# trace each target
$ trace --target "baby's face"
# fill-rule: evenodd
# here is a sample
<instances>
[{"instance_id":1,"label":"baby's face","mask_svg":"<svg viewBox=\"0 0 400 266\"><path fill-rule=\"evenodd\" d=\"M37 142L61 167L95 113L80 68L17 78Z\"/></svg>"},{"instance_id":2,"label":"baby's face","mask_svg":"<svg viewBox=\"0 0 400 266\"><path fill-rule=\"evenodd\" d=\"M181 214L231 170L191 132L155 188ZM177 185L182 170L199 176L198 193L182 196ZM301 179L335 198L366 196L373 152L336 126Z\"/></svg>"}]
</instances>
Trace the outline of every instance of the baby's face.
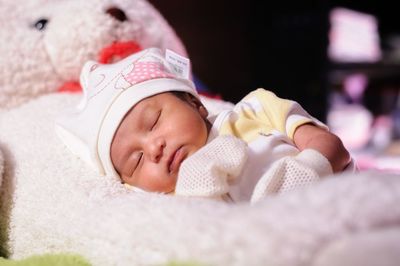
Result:
<instances>
[{"instance_id":1,"label":"baby's face","mask_svg":"<svg viewBox=\"0 0 400 266\"><path fill-rule=\"evenodd\" d=\"M199 111L199 107L192 103L186 102L171 93L162 93L145 99L135 105L125 117L116 132L111 147L111 159L115 168L125 183L141 188L147 191L162 192L168 193L174 191L178 173L182 161L206 144L208 133L207 125L205 121L207 113L203 111Z\"/></svg>"}]
</instances>

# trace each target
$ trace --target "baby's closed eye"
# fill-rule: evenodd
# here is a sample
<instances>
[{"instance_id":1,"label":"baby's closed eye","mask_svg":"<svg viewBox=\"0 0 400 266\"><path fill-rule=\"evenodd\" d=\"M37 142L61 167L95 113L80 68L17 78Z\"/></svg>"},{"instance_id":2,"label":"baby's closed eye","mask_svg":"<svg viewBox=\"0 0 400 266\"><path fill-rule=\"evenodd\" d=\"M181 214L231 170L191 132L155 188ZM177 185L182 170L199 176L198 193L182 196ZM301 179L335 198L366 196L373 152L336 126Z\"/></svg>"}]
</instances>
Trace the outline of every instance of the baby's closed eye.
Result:
<instances>
[{"instance_id":1,"label":"baby's closed eye","mask_svg":"<svg viewBox=\"0 0 400 266\"><path fill-rule=\"evenodd\" d=\"M161 110L156 112L155 112L152 119L152 123L150 128L150 132L151 131L156 128L157 125L160 117L161 115Z\"/></svg>"},{"instance_id":2,"label":"baby's closed eye","mask_svg":"<svg viewBox=\"0 0 400 266\"><path fill-rule=\"evenodd\" d=\"M143 158L143 152L137 152L135 156L136 157L134 162L133 165L132 172L131 177L132 175L136 170L139 166Z\"/></svg>"},{"instance_id":3,"label":"baby's closed eye","mask_svg":"<svg viewBox=\"0 0 400 266\"><path fill-rule=\"evenodd\" d=\"M121 174L126 176L130 177L134 174L136 170L139 166L143 157L143 152L135 152L130 155L130 156L125 162L123 168L122 168L123 170Z\"/></svg>"}]
</instances>

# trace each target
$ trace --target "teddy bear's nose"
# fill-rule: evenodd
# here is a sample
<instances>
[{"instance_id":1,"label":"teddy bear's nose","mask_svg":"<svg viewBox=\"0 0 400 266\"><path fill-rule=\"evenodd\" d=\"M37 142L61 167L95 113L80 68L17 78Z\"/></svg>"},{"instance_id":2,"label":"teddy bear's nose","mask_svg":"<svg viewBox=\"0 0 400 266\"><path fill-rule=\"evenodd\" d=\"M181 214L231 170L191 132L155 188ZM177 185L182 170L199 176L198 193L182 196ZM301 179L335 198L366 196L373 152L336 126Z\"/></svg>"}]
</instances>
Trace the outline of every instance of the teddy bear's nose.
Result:
<instances>
[{"instance_id":1,"label":"teddy bear's nose","mask_svg":"<svg viewBox=\"0 0 400 266\"><path fill-rule=\"evenodd\" d=\"M127 20L127 17L124 11L119 8L115 7L111 7L107 9L106 12L108 14L114 18L121 22L123 22Z\"/></svg>"}]
</instances>

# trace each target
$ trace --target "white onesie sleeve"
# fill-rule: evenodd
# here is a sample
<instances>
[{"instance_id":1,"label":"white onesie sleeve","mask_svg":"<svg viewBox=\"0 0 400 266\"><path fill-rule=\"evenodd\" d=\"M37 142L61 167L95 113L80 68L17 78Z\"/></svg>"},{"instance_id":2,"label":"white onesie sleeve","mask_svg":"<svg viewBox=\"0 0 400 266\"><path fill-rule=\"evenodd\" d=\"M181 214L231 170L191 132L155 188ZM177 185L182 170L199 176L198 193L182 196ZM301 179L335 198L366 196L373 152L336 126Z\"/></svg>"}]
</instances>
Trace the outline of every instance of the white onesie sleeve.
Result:
<instances>
[{"instance_id":1,"label":"white onesie sleeve","mask_svg":"<svg viewBox=\"0 0 400 266\"><path fill-rule=\"evenodd\" d=\"M227 135L217 137L188 158L181 165L175 190L175 195L217 198L229 192L230 185L240 174L247 159L247 144L243 141L233 136Z\"/></svg>"},{"instance_id":2,"label":"white onesie sleeve","mask_svg":"<svg viewBox=\"0 0 400 266\"><path fill-rule=\"evenodd\" d=\"M306 186L317 181L323 177L333 174L333 171L330 163L322 154L315 150L311 149L306 149L295 156L287 156L275 162L271 167L261 178L254 189L251 200L252 203L256 202L268 195L278 193L288 192L298 188Z\"/></svg>"}]
</instances>

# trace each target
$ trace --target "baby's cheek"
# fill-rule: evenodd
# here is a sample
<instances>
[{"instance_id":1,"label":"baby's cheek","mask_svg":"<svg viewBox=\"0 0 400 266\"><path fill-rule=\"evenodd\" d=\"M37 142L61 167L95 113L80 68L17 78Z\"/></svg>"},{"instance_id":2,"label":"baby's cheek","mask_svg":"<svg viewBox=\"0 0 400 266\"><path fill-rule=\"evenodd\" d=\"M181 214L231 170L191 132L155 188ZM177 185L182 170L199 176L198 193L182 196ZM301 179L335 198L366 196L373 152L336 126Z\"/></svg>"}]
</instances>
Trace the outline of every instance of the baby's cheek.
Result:
<instances>
[{"instance_id":1,"label":"baby's cheek","mask_svg":"<svg viewBox=\"0 0 400 266\"><path fill-rule=\"evenodd\" d=\"M176 176L170 176L160 169L154 166L147 169L146 168L146 173L143 177L143 182L144 184L149 190L157 192L169 192L174 189L176 182Z\"/></svg>"}]
</instances>

